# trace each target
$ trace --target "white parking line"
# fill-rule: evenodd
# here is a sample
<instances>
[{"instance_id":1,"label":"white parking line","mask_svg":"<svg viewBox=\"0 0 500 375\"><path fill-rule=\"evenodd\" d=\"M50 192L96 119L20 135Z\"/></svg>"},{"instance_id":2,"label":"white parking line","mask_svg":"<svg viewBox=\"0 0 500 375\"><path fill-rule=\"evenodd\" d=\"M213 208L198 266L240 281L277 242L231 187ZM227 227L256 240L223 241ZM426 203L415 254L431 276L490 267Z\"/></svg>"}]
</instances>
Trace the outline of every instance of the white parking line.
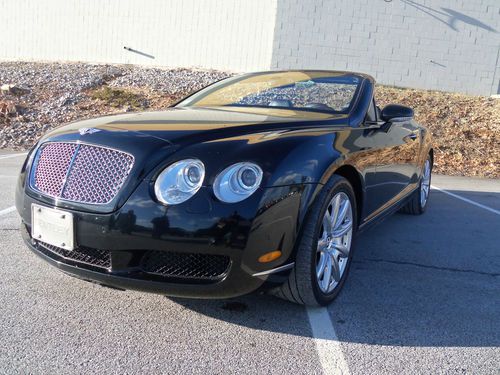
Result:
<instances>
[{"instance_id":1,"label":"white parking line","mask_svg":"<svg viewBox=\"0 0 500 375\"><path fill-rule=\"evenodd\" d=\"M334 328L329 314L327 308L316 308L308 307L306 308L317 351L324 373L328 375L331 374L341 374L345 375L350 374L349 368L346 360L343 354L341 346Z\"/></svg>"},{"instance_id":2,"label":"white parking line","mask_svg":"<svg viewBox=\"0 0 500 375\"><path fill-rule=\"evenodd\" d=\"M26 153L13 154L5 155L0 155L0 160L23 156L27 155L27 151Z\"/></svg>"},{"instance_id":3,"label":"white parking line","mask_svg":"<svg viewBox=\"0 0 500 375\"><path fill-rule=\"evenodd\" d=\"M16 210L15 206L12 206L5 209L1 210L0 211L0 216L2 216L10 213Z\"/></svg>"},{"instance_id":4,"label":"white parking line","mask_svg":"<svg viewBox=\"0 0 500 375\"><path fill-rule=\"evenodd\" d=\"M341 347L340 343L329 314L327 308L311 308L306 308L313 336L315 340L317 352L324 372L326 374L350 374L349 368ZM432 185L431 188L473 205L479 207L495 214L500 215L500 211L456 194L450 192Z\"/></svg>"},{"instance_id":5,"label":"white parking line","mask_svg":"<svg viewBox=\"0 0 500 375\"><path fill-rule=\"evenodd\" d=\"M487 206L474 201L456 194L452 193L448 191L437 187L431 184L431 188L439 191L458 199L468 203L484 209L498 215L500 215L500 211Z\"/></svg>"}]
</instances>

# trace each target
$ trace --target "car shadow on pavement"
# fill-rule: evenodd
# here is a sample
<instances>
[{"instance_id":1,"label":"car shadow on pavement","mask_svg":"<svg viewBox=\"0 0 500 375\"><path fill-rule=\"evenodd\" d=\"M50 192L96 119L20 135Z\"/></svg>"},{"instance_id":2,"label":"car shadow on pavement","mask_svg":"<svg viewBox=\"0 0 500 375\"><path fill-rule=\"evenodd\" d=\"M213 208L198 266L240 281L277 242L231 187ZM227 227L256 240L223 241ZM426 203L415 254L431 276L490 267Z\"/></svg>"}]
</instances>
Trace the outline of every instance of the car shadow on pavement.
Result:
<instances>
[{"instance_id":1,"label":"car shadow on pavement","mask_svg":"<svg viewBox=\"0 0 500 375\"><path fill-rule=\"evenodd\" d=\"M339 341L378 345L401 346L489 347L500 346L500 321L497 316L500 309L500 260L497 252L500 240L498 215L457 199L438 191L433 191L431 204L424 216L396 214L360 235L350 275L343 291L328 308ZM312 337L306 311L303 307L265 295L251 295L229 300L195 300L176 298L170 299L186 308L222 321L255 329ZM475 198L480 199L483 193L485 202L492 197L499 200L499 194L474 192ZM456 192L463 195L468 192Z\"/></svg>"}]
</instances>

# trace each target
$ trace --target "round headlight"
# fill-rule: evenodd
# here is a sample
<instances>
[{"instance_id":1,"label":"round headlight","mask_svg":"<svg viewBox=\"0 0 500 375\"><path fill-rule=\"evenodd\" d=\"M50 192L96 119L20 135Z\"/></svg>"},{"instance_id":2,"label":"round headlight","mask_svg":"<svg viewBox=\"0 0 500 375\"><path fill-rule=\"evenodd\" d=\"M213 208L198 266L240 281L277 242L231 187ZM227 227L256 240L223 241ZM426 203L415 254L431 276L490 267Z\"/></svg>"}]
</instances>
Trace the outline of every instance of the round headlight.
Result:
<instances>
[{"instance_id":1,"label":"round headlight","mask_svg":"<svg viewBox=\"0 0 500 375\"><path fill-rule=\"evenodd\" d=\"M195 194L199 190L202 185L205 174L205 169L203 164L200 160L194 159L185 159L177 162L169 166L162 171L156 180L154 187L155 194L158 200L165 204L172 205L179 204L187 200Z\"/></svg>"},{"instance_id":2,"label":"round headlight","mask_svg":"<svg viewBox=\"0 0 500 375\"><path fill-rule=\"evenodd\" d=\"M217 198L223 202L232 203L242 201L254 193L258 188L262 180L263 173L261 168L257 164L246 162L240 162L232 165L222 171L216 178L214 182L214 192Z\"/></svg>"}]
</instances>

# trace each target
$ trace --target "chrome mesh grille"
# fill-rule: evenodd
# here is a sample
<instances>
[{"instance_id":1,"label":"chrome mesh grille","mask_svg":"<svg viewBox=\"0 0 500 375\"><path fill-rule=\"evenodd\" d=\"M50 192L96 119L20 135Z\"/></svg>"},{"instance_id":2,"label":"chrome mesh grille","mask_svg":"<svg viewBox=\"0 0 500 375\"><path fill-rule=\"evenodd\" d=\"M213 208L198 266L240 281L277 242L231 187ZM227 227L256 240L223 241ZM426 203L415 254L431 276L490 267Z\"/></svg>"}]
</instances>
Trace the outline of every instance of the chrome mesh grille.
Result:
<instances>
[{"instance_id":1,"label":"chrome mesh grille","mask_svg":"<svg viewBox=\"0 0 500 375\"><path fill-rule=\"evenodd\" d=\"M31 184L34 189L51 196L65 199L71 201L83 203L104 204L110 202L116 195L123 185L133 166L134 158L126 153L98 146L70 143L48 143L39 150L32 175Z\"/></svg>"},{"instance_id":2,"label":"chrome mesh grille","mask_svg":"<svg viewBox=\"0 0 500 375\"><path fill-rule=\"evenodd\" d=\"M94 203L105 203L111 201L116 195L123 184L130 171L133 161L132 156L118 151L97 147L82 146L78 152L68 176L66 185L63 192L62 197L72 201Z\"/></svg>"},{"instance_id":3,"label":"chrome mesh grille","mask_svg":"<svg viewBox=\"0 0 500 375\"><path fill-rule=\"evenodd\" d=\"M51 143L39 150L39 156L37 161L36 172L34 175L33 184L36 189L49 195L59 197L62 191L67 172L78 145L69 143Z\"/></svg>"}]
</instances>

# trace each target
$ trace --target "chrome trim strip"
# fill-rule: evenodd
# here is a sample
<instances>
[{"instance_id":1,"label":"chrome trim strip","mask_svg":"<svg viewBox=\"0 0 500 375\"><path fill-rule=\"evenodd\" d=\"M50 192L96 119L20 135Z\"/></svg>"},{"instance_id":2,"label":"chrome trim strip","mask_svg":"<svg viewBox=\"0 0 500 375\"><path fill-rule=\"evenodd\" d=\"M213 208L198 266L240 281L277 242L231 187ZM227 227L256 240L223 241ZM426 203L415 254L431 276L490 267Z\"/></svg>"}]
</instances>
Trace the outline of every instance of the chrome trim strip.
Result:
<instances>
[{"instance_id":1,"label":"chrome trim strip","mask_svg":"<svg viewBox=\"0 0 500 375\"><path fill-rule=\"evenodd\" d=\"M38 165L38 161L40 157L41 151L40 153L41 147L42 146L38 146L36 150L33 151L32 158L31 162L29 166L30 169L29 174L27 181L30 188L38 192L34 185L34 175Z\"/></svg>"},{"instance_id":2,"label":"chrome trim strip","mask_svg":"<svg viewBox=\"0 0 500 375\"><path fill-rule=\"evenodd\" d=\"M81 147L81 144L77 144L77 148L75 150L67 170L60 193L59 194L60 197L62 197L64 193L64 191L66 187L68 178L70 174L75 161L79 151Z\"/></svg>"},{"instance_id":3,"label":"chrome trim strip","mask_svg":"<svg viewBox=\"0 0 500 375\"><path fill-rule=\"evenodd\" d=\"M262 276L271 274L283 271L289 269L293 267L295 263L293 262L288 264L287 264L273 269L256 273L251 276Z\"/></svg>"}]
</instances>

